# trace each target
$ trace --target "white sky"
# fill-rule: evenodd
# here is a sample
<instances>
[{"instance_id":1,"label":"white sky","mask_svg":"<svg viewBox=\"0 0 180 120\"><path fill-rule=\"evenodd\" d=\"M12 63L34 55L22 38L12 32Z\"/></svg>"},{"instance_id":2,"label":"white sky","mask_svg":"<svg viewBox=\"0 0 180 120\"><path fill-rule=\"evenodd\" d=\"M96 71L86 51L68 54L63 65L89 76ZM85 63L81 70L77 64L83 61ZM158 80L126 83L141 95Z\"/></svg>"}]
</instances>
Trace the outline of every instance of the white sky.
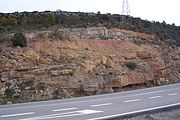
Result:
<instances>
[{"instance_id":1,"label":"white sky","mask_svg":"<svg viewBox=\"0 0 180 120\"><path fill-rule=\"evenodd\" d=\"M124 0L1 0L0 7L0 12L11 12L20 11L18 12L27 11L37 11L52 10L54 11L58 9L65 11L70 11L77 12L79 11L84 12L95 12L99 11L102 13L104 13L121 14L122 8L122 1ZM179 13L180 9L180 0L129 0L131 15L135 17L138 17L152 21L153 20L162 22L163 20L170 24L175 23L176 25L180 25L180 17Z\"/></svg>"}]
</instances>

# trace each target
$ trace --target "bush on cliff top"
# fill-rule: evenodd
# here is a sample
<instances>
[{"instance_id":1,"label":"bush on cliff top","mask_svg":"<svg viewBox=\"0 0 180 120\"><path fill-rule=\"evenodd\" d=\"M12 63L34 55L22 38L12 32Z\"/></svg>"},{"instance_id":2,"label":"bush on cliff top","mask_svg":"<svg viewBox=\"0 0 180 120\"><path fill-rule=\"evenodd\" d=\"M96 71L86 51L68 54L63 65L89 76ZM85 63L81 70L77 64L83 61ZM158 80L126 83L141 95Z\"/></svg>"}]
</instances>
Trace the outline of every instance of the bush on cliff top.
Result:
<instances>
[{"instance_id":1,"label":"bush on cliff top","mask_svg":"<svg viewBox=\"0 0 180 120\"><path fill-rule=\"evenodd\" d=\"M27 43L25 35L21 33L18 33L14 34L14 35L12 39L11 38L13 46L15 46L26 47L27 45Z\"/></svg>"}]
</instances>

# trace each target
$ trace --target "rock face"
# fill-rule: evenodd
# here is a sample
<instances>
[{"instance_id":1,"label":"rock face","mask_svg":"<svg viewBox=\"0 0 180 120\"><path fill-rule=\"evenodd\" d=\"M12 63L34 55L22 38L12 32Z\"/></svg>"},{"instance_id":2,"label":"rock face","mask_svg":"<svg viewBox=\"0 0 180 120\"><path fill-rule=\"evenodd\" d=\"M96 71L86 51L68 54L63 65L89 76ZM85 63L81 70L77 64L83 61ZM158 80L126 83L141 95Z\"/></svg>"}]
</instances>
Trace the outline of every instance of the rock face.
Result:
<instances>
[{"instance_id":1,"label":"rock face","mask_svg":"<svg viewBox=\"0 0 180 120\"><path fill-rule=\"evenodd\" d=\"M163 47L164 53L159 47L155 47L148 41L152 41L153 37L148 35L147 36L133 33L116 29L108 30L104 28L89 28L87 29L73 29L71 30L67 29L63 30L73 38L79 39L80 40L69 41L49 40L33 39L35 40L29 39L27 48L13 48L9 47L5 48L0 51L0 89L0 100L1 104L5 104L9 101L14 102L22 102L42 100L55 99L73 97L106 93L111 93L118 89L120 90L127 86L138 85L158 85L171 83L179 81L179 71L180 67L179 56L179 49L173 49L165 56L165 50ZM110 33L113 40L83 40L78 38L96 37L102 35L108 36ZM139 39L143 36L144 44L142 45L136 44L130 39L128 42L128 35L132 35L130 38ZM7 89L12 91L8 94ZM121 37L125 41L119 40Z\"/></svg>"}]
</instances>

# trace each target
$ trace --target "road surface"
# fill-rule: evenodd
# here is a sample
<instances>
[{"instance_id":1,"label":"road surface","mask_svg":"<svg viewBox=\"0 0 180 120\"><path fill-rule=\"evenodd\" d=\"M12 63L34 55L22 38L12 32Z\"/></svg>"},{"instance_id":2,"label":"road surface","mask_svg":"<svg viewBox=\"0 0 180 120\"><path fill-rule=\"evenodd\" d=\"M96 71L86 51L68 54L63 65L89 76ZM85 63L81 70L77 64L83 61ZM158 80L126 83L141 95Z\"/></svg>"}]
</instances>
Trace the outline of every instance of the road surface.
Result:
<instances>
[{"instance_id":1,"label":"road surface","mask_svg":"<svg viewBox=\"0 0 180 120\"><path fill-rule=\"evenodd\" d=\"M180 84L173 84L169 85L144 89L137 90L117 93L102 95L93 96L76 98L70 99L56 100L40 102L26 103L21 104L5 105L0 105L0 120L97 120L108 119L121 116L139 113L168 107L180 105Z\"/></svg>"}]
</instances>

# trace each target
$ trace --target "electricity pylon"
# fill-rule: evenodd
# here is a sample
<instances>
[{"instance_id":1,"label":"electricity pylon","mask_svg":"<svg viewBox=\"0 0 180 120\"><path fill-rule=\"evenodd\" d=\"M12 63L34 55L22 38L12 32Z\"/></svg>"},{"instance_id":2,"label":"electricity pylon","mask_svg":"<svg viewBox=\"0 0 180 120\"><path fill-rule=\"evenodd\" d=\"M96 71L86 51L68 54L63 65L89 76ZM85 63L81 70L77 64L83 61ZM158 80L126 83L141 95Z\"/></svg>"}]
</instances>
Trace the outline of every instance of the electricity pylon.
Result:
<instances>
[{"instance_id":1,"label":"electricity pylon","mask_svg":"<svg viewBox=\"0 0 180 120\"><path fill-rule=\"evenodd\" d=\"M131 25L132 23L132 18L130 16L130 8L128 0L123 0L122 5L122 10L121 15L122 13L122 23L125 24L123 23Z\"/></svg>"},{"instance_id":2,"label":"electricity pylon","mask_svg":"<svg viewBox=\"0 0 180 120\"><path fill-rule=\"evenodd\" d=\"M130 9L128 0L123 0L122 7L122 15L130 15Z\"/></svg>"}]
</instances>

